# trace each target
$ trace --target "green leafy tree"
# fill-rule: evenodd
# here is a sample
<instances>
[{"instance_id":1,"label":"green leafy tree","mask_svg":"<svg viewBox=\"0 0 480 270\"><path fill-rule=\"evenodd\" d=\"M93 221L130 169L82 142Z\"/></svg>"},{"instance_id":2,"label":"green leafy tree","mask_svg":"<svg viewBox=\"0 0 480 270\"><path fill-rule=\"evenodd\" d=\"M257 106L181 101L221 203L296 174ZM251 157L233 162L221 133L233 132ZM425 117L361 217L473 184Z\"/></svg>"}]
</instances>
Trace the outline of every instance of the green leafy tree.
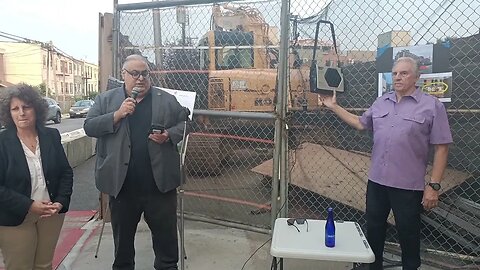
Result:
<instances>
[{"instance_id":1,"label":"green leafy tree","mask_svg":"<svg viewBox=\"0 0 480 270\"><path fill-rule=\"evenodd\" d=\"M85 96L85 99L95 100L96 97L99 93L95 91L92 91L88 93L89 94Z\"/></svg>"},{"instance_id":2,"label":"green leafy tree","mask_svg":"<svg viewBox=\"0 0 480 270\"><path fill-rule=\"evenodd\" d=\"M40 94L43 96L47 96L47 87L45 83L42 83L37 86L37 87L40 91ZM49 93L48 97L52 98L53 97L51 89L48 90L50 90Z\"/></svg>"}]
</instances>

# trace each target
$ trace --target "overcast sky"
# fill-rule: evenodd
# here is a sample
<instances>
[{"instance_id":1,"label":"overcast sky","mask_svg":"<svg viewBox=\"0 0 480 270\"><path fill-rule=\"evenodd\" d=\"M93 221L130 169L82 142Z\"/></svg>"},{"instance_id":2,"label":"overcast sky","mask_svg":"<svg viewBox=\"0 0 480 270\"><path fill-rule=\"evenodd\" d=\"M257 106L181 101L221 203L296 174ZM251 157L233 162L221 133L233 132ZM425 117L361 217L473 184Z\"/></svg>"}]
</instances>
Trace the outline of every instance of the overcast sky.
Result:
<instances>
[{"instance_id":1,"label":"overcast sky","mask_svg":"<svg viewBox=\"0 0 480 270\"><path fill-rule=\"evenodd\" d=\"M421 1L409 0L399 1L377 0L340 0L333 2L328 13L337 30L337 38L342 45L343 49L365 49L374 50L376 46L376 38L378 34L391 30L405 30L410 31L415 43L423 44L445 36L466 36L478 33L478 23L480 19L480 0L457 0L453 6L437 20L444 9L437 9L439 5L445 7L454 0L429 0ZM77 58L96 63L98 56L98 13L113 12L113 0L24 0L14 1L3 0L0 12L0 31L44 42L51 41L64 52ZM291 0L292 4L291 13L300 15L304 18L320 11L329 0ZM188 35L199 38L209 25L209 18L204 20L203 15L195 18L203 23L191 24ZM275 25L279 23L279 9L264 15L268 23ZM268 4L262 3L257 5L261 13L267 13ZM119 0L119 4L149 1L129 0ZM125 34L136 35L138 29L132 29ZM432 21L436 21L436 26L432 27ZM195 14L191 11L193 23ZM279 4L274 4L275 9L279 8Z\"/></svg>"},{"instance_id":2,"label":"overcast sky","mask_svg":"<svg viewBox=\"0 0 480 270\"><path fill-rule=\"evenodd\" d=\"M90 62L96 63L98 51L98 16L99 12L113 12L113 0L107 0L30 0L8 1L1 1L0 16L0 31L19 36L44 42L53 41L54 45L66 53L71 55L79 59L84 59ZM119 3L140 2L132 0L119 0Z\"/></svg>"},{"instance_id":3,"label":"overcast sky","mask_svg":"<svg viewBox=\"0 0 480 270\"><path fill-rule=\"evenodd\" d=\"M58 48L78 59L84 59L90 62L97 62L98 54L98 13L113 12L113 0L30 0L8 1L2 1L0 12L0 31L35 40L46 42L51 40ZM147 2L150 0L119 0L119 4L141 2ZM319 4L324 0L320 0L316 6L309 7L308 12L312 13L320 9ZM291 11L295 11L302 5L302 1L309 1L307 0L297 0Z\"/></svg>"}]
</instances>

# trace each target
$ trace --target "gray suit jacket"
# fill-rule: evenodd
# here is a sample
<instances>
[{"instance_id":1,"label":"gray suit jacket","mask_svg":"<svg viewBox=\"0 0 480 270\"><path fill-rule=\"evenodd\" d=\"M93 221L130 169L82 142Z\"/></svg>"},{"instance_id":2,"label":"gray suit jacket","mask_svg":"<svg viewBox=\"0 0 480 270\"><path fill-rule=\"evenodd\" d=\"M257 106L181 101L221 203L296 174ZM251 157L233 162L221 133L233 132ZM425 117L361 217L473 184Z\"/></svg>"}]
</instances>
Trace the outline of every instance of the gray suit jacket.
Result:
<instances>
[{"instance_id":1,"label":"gray suit jacket","mask_svg":"<svg viewBox=\"0 0 480 270\"><path fill-rule=\"evenodd\" d=\"M96 97L95 103L90 110L84 123L84 130L88 136L98 138L96 147L97 157L95 172L96 185L99 191L116 197L119 193L125 180L130 158L130 136L129 123L127 118L122 119L118 124L114 126L114 112L118 110L125 98L125 92L123 86L102 93ZM157 186L161 192L166 192L176 188L180 185L180 169L179 156L176 145L182 140L188 112L179 104L175 97L162 90L152 87L152 124L164 126L170 136L170 142L159 144L149 140L148 147L154 179Z\"/></svg>"}]
</instances>

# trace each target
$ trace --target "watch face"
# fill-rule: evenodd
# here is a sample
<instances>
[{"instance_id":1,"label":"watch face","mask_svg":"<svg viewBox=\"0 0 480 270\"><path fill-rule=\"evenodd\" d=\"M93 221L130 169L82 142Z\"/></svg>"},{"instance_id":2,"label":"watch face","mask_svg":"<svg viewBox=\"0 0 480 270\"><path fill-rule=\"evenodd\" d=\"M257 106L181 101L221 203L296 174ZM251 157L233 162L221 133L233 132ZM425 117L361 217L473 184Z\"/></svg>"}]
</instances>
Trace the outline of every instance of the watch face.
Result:
<instances>
[{"instance_id":1,"label":"watch face","mask_svg":"<svg viewBox=\"0 0 480 270\"><path fill-rule=\"evenodd\" d=\"M440 190L441 186L439 183L429 183L429 186L436 191Z\"/></svg>"}]
</instances>

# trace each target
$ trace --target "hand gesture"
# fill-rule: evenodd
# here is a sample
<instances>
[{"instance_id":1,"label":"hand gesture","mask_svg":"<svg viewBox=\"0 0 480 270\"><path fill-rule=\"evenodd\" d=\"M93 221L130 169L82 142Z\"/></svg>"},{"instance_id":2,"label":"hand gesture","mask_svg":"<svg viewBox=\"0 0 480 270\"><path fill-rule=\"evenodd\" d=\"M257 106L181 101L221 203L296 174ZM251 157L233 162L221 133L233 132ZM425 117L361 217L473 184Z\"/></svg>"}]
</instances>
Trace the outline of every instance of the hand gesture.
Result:
<instances>
[{"instance_id":1,"label":"hand gesture","mask_svg":"<svg viewBox=\"0 0 480 270\"><path fill-rule=\"evenodd\" d=\"M155 142L159 144L161 144L168 140L169 138L168 131L164 130L166 131L160 132L154 132L150 134L148 138Z\"/></svg>"},{"instance_id":2,"label":"hand gesture","mask_svg":"<svg viewBox=\"0 0 480 270\"><path fill-rule=\"evenodd\" d=\"M133 98L129 97L122 102L122 103L119 109L115 112L118 116L120 118L124 118L127 116L132 114L135 110L136 102Z\"/></svg>"},{"instance_id":3,"label":"hand gesture","mask_svg":"<svg viewBox=\"0 0 480 270\"><path fill-rule=\"evenodd\" d=\"M63 206L59 203L53 203L49 201L34 201L31 205L29 211L30 212L38 215L41 217L46 217L51 216L59 212Z\"/></svg>"},{"instance_id":4,"label":"hand gesture","mask_svg":"<svg viewBox=\"0 0 480 270\"><path fill-rule=\"evenodd\" d=\"M336 92L334 89L332 96L322 95L320 95L320 100L326 107L330 109L334 108L337 104L336 99Z\"/></svg>"},{"instance_id":5,"label":"hand gesture","mask_svg":"<svg viewBox=\"0 0 480 270\"><path fill-rule=\"evenodd\" d=\"M434 208L438 205L438 200L439 192L434 190L433 189L426 186L424 192L423 198L422 200L422 204L425 210L430 210Z\"/></svg>"}]
</instances>

